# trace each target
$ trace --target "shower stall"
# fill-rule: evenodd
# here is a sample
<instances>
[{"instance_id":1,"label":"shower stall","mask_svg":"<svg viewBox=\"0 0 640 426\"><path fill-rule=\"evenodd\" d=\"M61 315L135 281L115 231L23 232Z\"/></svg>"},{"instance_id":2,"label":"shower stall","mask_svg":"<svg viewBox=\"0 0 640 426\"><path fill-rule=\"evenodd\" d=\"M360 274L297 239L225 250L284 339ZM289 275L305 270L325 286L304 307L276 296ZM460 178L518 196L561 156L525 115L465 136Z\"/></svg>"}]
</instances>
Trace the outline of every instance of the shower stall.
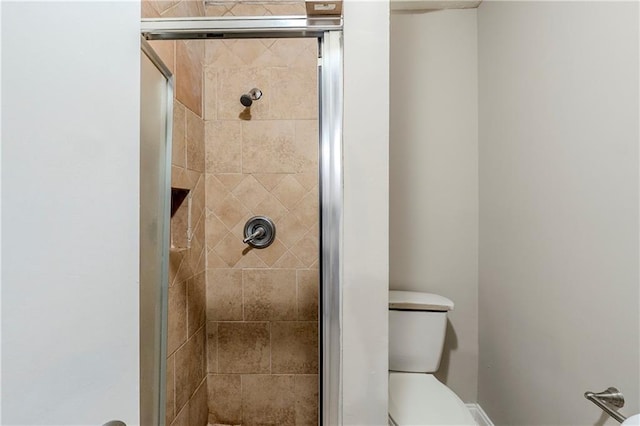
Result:
<instances>
[{"instance_id":1,"label":"shower stall","mask_svg":"<svg viewBox=\"0 0 640 426\"><path fill-rule=\"evenodd\" d=\"M150 278L156 285L147 296L156 301L141 312L142 335L154 337L156 344L142 347L142 418L158 419L158 424L221 425L252 424L339 424L340 410L340 348L341 342L340 291L342 200L342 21L340 17L295 17L149 18L142 21L143 46L160 68L170 73L175 95L169 108L170 164L164 172L171 182L170 236L170 247L165 256L166 279Z\"/></svg>"}]
</instances>

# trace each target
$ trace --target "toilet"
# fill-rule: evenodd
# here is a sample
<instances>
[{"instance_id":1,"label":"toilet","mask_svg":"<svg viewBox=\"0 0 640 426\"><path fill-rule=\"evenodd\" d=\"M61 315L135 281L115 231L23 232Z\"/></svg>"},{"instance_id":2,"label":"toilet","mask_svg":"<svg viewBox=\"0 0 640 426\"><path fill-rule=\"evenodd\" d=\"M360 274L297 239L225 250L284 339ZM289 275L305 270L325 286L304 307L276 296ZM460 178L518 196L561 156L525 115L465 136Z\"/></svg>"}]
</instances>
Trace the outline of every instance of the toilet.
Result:
<instances>
[{"instance_id":1,"label":"toilet","mask_svg":"<svg viewBox=\"0 0 640 426\"><path fill-rule=\"evenodd\" d=\"M447 312L453 309L454 305L452 301L444 297L428 293L404 291L389 291L389 424L397 426L437 425L478 426L464 403L456 394L433 375L439 368L445 337L447 318Z\"/></svg>"}]
</instances>

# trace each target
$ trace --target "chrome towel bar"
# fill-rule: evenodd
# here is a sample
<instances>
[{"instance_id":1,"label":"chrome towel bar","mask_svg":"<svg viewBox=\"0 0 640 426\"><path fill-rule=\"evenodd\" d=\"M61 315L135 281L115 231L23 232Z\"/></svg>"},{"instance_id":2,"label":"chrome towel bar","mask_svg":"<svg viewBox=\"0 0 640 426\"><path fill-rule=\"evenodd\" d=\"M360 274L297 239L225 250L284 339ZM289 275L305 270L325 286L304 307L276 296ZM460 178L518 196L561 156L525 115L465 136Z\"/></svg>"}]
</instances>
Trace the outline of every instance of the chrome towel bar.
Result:
<instances>
[{"instance_id":1,"label":"chrome towel bar","mask_svg":"<svg viewBox=\"0 0 640 426\"><path fill-rule=\"evenodd\" d=\"M602 392L596 393L589 391L584 393L585 398L592 402L613 418L620 423L625 422L626 417L618 412L615 408L622 408L625 402L623 394L619 390L614 387L610 387Z\"/></svg>"}]
</instances>

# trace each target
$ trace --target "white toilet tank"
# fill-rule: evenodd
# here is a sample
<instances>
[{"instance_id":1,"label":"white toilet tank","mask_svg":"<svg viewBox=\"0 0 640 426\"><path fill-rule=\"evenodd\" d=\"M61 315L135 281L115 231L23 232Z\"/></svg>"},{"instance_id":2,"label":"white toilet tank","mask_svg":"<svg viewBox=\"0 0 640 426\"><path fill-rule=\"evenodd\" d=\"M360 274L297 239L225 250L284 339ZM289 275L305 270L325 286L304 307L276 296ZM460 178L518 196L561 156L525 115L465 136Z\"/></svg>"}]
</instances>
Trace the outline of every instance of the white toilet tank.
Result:
<instances>
[{"instance_id":1,"label":"white toilet tank","mask_svg":"<svg viewBox=\"0 0 640 426\"><path fill-rule=\"evenodd\" d=\"M454 305L452 301L444 297L428 293L404 291L389 291L389 371L435 373L439 368L446 331L446 318L447 312L453 309Z\"/></svg>"}]
</instances>

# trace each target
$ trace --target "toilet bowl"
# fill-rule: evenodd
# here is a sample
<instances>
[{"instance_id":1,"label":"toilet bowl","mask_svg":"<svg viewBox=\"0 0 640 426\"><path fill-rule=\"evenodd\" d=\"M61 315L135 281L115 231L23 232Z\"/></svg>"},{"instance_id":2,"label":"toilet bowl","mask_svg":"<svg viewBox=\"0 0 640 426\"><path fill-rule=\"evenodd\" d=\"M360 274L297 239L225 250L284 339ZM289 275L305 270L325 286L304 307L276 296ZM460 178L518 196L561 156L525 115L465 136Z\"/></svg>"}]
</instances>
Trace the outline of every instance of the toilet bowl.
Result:
<instances>
[{"instance_id":1,"label":"toilet bowl","mask_svg":"<svg viewBox=\"0 0 640 426\"><path fill-rule=\"evenodd\" d=\"M446 330L446 315L454 306L453 302L445 297L428 293L401 291L389 291L389 415L390 425L397 426L447 425L470 426L478 426L462 400L450 389L433 375L439 368Z\"/></svg>"},{"instance_id":2,"label":"toilet bowl","mask_svg":"<svg viewBox=\"0 0 640 426\"><path fill-rule=\"evenodd\" d=\"M389 413L391 424L395 426L442 425L477 426L476 422L462 400L451 390L431 374L389 372Z\"/></svg>"}]
</instances>

